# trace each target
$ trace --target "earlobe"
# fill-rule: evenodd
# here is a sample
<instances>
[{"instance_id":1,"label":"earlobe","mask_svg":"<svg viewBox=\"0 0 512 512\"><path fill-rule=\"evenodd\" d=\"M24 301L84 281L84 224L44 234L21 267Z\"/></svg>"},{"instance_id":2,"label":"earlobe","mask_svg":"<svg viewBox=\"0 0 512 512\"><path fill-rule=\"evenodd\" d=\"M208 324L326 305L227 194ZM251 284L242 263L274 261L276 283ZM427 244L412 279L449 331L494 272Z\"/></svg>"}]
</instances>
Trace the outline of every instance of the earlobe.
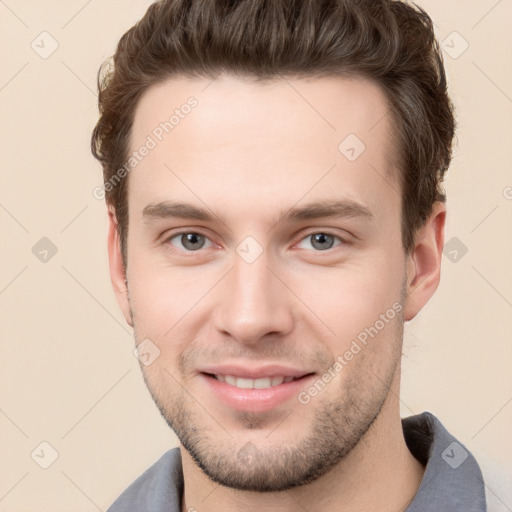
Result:
<instances>
[{"instance_id":1,"label":"earlobe","mask_svg":"<svg viewBox=\"0 0 512 512\"><path fill-rule=\"evenodd\" d=\"M436 202L433 207L431 214L423 226L418 230L416 234L414 247L407 258L407 298L405 304L404 320L408 321L415 317L433 295L439 285L442 255L444 240L444 230L446 215L446 207L444 203Z\"/></svg>"},{"instance_id":2,"label":"earlobe","mask_svg":"<svg viewBox=\"0 0 512 512\"><path fill-rule=\"evenodd\" d=\"M122 257L119 230L115 210L111 205L108 209L108 252L110 275L112 284L116 298L127 323L133 328L126 279L126 270L124 267Z\"/></svg>"}]
</instances>

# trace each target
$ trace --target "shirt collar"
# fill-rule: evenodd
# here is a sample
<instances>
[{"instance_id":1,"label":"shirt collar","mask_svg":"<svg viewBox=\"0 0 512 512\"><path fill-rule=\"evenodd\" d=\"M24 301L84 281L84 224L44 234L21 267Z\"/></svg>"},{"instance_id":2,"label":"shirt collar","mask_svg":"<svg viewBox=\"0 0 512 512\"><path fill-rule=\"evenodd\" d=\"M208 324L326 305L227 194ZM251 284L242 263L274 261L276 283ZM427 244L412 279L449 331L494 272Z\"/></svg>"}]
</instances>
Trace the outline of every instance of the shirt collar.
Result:
<instances>
[{"instance_id":1,"label":"shirt collar","mask_svg":"<svg viewBox=\"0 0 512 512\"><path fill-rule=\"evenodd\" d=\"M402 419L402 424L405 441L412 455L426 467L423 478L416 494L405 512L482 512L486 512L485 493L485 488L481 471L476 460L466 447L451 435L437 418L431 412L424 413Z\"/></svg>"}]
</instances>

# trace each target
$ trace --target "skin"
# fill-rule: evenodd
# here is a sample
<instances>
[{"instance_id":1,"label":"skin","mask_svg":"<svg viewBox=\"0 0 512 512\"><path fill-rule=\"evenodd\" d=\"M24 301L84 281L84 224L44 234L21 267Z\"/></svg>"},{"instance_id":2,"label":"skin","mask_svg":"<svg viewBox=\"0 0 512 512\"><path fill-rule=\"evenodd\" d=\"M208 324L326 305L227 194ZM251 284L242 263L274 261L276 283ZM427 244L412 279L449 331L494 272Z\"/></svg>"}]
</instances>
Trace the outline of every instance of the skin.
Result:
<instances>
[{"instance_id":1,"label":"skin","mask_svg":"<svg viewBox=\"0 0 512 512\"><path fill-rule=\"evenodd\" d=\"M424 226L416 232L415 247L406 255L401 242L401 198L394 162L393 127L386 98L377 84L357 78L276 79L260 84L223 74L214 80L176 77L147 90L136 108L130 149L139 148L156 127L192 95L199 103L130 173L128 192L129 215L127 269L123 268L115 212L110 207L108 244L111 276L117 299L128 324L133 326L137 344L149 338L161 352L149 366L140 364L148 387L160 411L180 439L185 486L182 509L203 512L238 510L257 511L315 511L348 510L403 511L414 497L425 469L409 452L404 441L399 410L400 365L404 322L414 318L438 287L446 208L438 202ZM245 364L279 363L317 373L320 378L363 330L372 325L395 304L402 308L307 405L294 397L266 412L240 412L220 402L197 372L207 364L234 362ZM372 215L276 222L280 215L293 207L336 200L350 200L368 208ZM145 207L172 200L188 203L215 213L212 221L144 216ZM356 134L367 148L355 161L349 161L337 148L349 133ZM255 239L263 253L250 264L235 251L248 235ZM192 247L183 245L182 232L201 234ZM310 238L314 233L329 233L327 249Z\"/></svg>"}]
</instances>

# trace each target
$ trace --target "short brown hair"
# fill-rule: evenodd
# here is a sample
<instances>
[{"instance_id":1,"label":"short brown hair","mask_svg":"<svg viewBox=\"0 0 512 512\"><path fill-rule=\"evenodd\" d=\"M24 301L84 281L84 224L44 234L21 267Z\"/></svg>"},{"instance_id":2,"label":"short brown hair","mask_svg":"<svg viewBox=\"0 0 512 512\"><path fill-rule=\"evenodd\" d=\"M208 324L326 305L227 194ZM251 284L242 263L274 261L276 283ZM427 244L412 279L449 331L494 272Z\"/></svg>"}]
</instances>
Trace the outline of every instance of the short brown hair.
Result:
<instances>
[{"instance_id":1,"label":"short brown hair","mask_svg":"<svg viewBox=\"0 0 512 512\"><path fill-rule=\"evenodd\" d=\"M160 0L151 5L142 19L122 36L113 57L102 64L98 72L99 107L100 117L93 131L91 142L92 153L102 164L106 184L127 161L135 108L143 93L152 85L176 75L213 78L221 72L250 76L266 80L281 76L296 77L358 75L372 80L382 88L391 106L390 116L394 123L397 160L402 198L402 244L407 253L414 245L414 234L428 217L435 201L446 201L440 184L451 161L455 123L452 103L448 95L442 55L434 33L432 20L423 9L395 0ZM121 239L121 249L125 266L128 217L126 176L117 185L106 191L106 202L115 208Z\"/></svg>"}]
</instances>

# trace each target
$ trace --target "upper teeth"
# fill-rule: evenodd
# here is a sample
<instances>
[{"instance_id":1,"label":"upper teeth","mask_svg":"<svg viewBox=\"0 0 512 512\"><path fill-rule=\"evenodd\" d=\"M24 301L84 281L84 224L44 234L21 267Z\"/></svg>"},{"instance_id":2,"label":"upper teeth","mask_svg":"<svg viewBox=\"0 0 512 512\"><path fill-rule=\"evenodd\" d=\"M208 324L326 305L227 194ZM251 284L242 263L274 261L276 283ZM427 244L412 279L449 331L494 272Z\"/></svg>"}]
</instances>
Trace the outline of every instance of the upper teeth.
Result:
<instances>
[{"instance_id":1,"label":"upper teeth","mask_svg":"<svg viewBox=\"0 0 512 512\"><path fill-rule=\"evenodd\" d=\"M255 379L239 377L228 375L217 375L214 376L220 381L244 389L263 389L279 385L285 382L289 382L293 380L293 377L286 377L282 376L268 377Z\"/></svg>"}]
</instances>

